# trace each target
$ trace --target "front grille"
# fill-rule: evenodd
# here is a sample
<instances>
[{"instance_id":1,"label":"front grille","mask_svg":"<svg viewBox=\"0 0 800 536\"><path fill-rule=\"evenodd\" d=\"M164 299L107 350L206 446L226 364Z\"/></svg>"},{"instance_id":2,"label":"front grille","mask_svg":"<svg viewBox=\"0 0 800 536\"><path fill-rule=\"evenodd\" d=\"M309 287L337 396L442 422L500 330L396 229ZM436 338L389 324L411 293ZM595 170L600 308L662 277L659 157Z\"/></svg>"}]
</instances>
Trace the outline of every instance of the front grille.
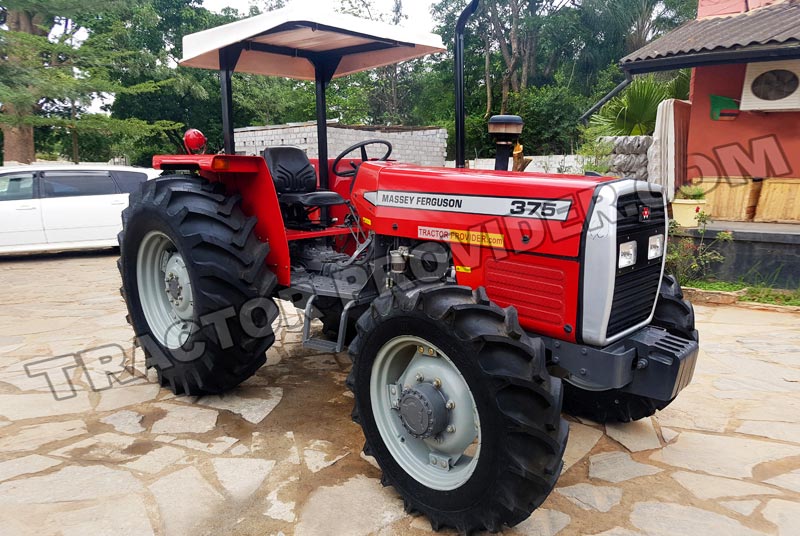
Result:
<instances>
[{"instance_id":1,"label":"front grille","mask_svg":"<svg viewBox=\"0 0 800 536\"><path fill-rule=\"evenodd\" d=\"M610 317L606 332L607 339L646 321L650 315L659 290L662 263L661 259L648 260L646 256L648 240L651 235L664 233L666 224L666 216L663 198L661 192L640 191L620 196L617 201L617 248L622 242L634 241L638 242L639 258L636 266L621 271L617 273ZM640 210L643 205L650 208L650 217L648 221L640 222Z\"/></svg>"},{"instance_id":2,"label":"front grille","mask_svg":"<svg viewBox=\"0 0 800 536\"><path fill-rule=\"evenodd\" d=\"M651 313L660 287L661 267L660 262L646 267L617 276L609 322L606 335L609 338L647 320Z\"/></svg>"},{"instance_id":3,"label":"front grille","mask_svg":"<svg viewBox=\"0 0 800 536\"><path fill-rule=\"evenodd\" d=\"M641 191L634 193L620 196L617 203L617 221L618 235L650 229L654 227L663 227L666 219L665 209L662 194L658 192ZM646 222L639 222L639 210L641 206L646 206L650 208L650 219Z\"/></svg>"}]
</instances>

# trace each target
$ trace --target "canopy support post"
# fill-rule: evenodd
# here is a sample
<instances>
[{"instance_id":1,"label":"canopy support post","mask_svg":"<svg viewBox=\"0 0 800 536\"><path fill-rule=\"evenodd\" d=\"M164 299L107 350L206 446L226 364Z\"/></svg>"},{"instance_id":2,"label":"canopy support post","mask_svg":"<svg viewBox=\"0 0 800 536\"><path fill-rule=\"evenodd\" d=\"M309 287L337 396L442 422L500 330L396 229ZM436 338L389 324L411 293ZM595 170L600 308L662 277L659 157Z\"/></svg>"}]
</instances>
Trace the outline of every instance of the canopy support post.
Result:
<instances>
[{"instance_id":1,"label":"canopy support post","mask_svg":"<svg viewBox=\"0 0 800 536\"><path fill-rule=\"evenodd\" d=\"M326 91L331 80L342 58L321 57L313 61L315 68L316 96L316 114L318 141L319 179L319 186L321 190L329 190L327 121L327 104Z\"/></svg>"},{"instance_id":2,"label":"canopy support post","mask_svg":"<svg viewBox=\"0 0 800 536\"><path fill-rule=\"evenodd\" d=\"M222 123L224 146L224 150L225 154L231 155L235 154L235 145L233 116L232 75L242 51L242 46L234 46L220 49L219 53L221 102L222 104Z\"/></svg>"}]
</instances>

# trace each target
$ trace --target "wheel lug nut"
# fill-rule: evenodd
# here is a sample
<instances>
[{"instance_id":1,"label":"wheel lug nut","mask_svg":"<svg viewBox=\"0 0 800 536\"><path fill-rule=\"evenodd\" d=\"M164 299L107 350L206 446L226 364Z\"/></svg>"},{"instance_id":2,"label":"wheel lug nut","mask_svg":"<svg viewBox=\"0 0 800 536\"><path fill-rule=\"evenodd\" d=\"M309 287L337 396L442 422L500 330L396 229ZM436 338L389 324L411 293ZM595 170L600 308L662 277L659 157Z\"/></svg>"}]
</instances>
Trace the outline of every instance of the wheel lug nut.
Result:
<instances>
[{"instance_id":1,"label":"wheel lug nut","mask_svg":"<svg viewBox=\"0 0 800 536\"><path fill-rule=\"evenodd\" d=\"M456 429L455 428L453 425L448 425L446 431L449 433L454 433Z\"/></svg>"},{"instance_id":2,"label":"wheel lug nut","mask_svg":"<svg viewBox=\"0 0 800 536\"><path fill-rule=\"evenodd\" d=\"M446 403L446 408L449 410L453 410L455 407L455 403L451 400Z\"/></svg>"},{"instance_id":3,"label":"wheel lug nut","mask_svg":"<svg viewBox=\"0 0 800 536\"><path fill-rule=\"evenodd\" d=\"M416 381L419 383L423 382L424 381L424 377L421 373L417 373L415 377Z\"/></svg>"},{"instance_id":4,"label":"wheel lug nut","mask_svg":"<svg viewBox=\"0 0 800 536\"><path fill-rule=\"evenodd\" d=\"M437 378L433 380L433 386L437 389L441 388L442 384L441 380Z\"/></svg>"},{"instance_id":5,"label":"wheel lug nut","mask_svg":"<svg viewBox=\"0 0 800 536\"><path fill-rule=\"evenodd\" d=\"M438 463L438 461L436 457L431 457L430 461L431 465L437 465Z\"/></svg>"}]
</instances>

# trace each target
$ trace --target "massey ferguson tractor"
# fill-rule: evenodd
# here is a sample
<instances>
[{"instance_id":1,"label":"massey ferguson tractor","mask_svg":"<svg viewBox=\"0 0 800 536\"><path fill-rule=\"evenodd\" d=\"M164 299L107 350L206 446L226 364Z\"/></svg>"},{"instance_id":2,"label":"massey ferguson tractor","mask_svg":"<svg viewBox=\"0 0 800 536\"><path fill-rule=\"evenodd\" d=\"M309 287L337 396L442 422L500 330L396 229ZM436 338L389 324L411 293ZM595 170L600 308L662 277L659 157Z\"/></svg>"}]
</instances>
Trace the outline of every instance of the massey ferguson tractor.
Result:
<instances>
[{"instance_id":1,"label":"massey ferguson tractor","mask_svg":"<svg viewBox=\"0 0 800 536\"><path fill-rule=\"evenodd\" d=\"M391 143L377 139L363 141L329 160L326 130L326 89L333 78L445 50L440 37L342 15L283 9L186 36L182 65L220 70L224 154L201 154L205 139L197 130L186 133L187 154L154 157L154 165L165 173L132 195L120 236L122 288L138 343L163 386L177 394L196 395L228 391L253 375L265 362L265 352L274 342L275 299L289 300L305 312L304 345L323 352L340 352L348 345L353 364L347 383L356 398L352 416L366 435L365 453L373 456L383 471L383 481L403 497L407 510L425 513L435 530L447 525L465 533L482 530L497 531L525 520L547 498L560 474L569 428L560 411L602 422L640 420L667 406L691 380L699 348L693 312L675 279L664 274L667 221L665 198L659 186L628 179L471 170L464 167L463 38L467 21L480 4L473 0L458 20L456 44L456 169L422 167L393 162ZM235 154L231 81L233 71L316 81L318 159L295 147L269 147L260 155ZM492 121L498 132L513 132L520 122L511 116ZM312 319L321 319L323 331L309 329Z\"/></svg>"}]
</instances>

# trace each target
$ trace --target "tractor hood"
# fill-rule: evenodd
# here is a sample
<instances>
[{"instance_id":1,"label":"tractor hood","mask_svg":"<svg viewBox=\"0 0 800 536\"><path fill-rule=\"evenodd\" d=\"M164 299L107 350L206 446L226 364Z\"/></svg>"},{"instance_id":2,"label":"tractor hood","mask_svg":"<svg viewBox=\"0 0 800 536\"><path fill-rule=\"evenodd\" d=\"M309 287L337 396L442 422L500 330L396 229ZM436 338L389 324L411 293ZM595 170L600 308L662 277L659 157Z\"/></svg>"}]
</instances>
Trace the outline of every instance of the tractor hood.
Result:
<instances>
[{"instance_id":1,"label":"tractor hood","mask_svg":"<svg viewBox=\"0 0 800 536\"><path fill-rule=\"evenodd\" d=\"M183 40L184 57L179 64L184 66L220 70L220 51L233 46L241 46L241 54L235 68L236 72L276 76L315 81L315 66L312 61L324 58L333 67L332 79L350 74L420 57L446 50L438 35L372 21L357 17L334 12L330 9L314 10L298 5L278 10L185 36Z\"/></svg>"},{"instance_id":2,"label":"tractor hood","mask_svg":"<svg viewBox=\"0 0 800 536\"><path fill-rule=\"evenodd\" d=\"M603 184L622 180L614 177L595 177L457 169L430 168L383 162L367 162L360 167L354 188L353 199L363 223L376 233L414 238L430 238L427 233L440 233L445 230L455 236L471 230L498 237L499 249L528 250L541 254L576 259L580 256L580 244L598 187Z\"/></svg>"}]
</instances>

